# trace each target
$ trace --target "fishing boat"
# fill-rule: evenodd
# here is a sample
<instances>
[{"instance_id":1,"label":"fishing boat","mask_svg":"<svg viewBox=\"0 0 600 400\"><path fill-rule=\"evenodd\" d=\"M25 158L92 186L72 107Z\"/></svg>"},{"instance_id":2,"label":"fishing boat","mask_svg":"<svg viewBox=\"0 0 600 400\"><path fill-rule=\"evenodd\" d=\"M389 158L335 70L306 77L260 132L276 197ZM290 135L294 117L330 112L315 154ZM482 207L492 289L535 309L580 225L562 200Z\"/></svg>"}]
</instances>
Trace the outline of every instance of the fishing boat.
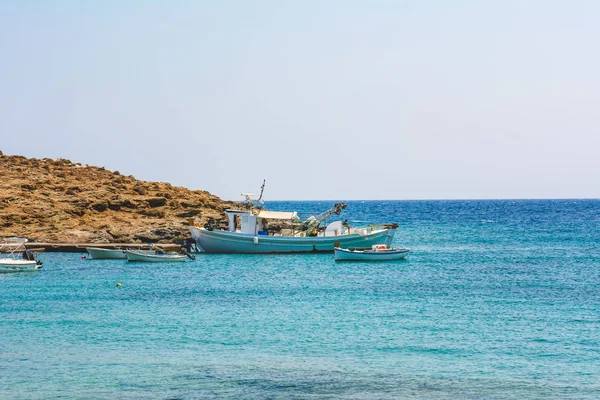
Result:
<instances>
[{"instance_id":1,"label":"fishing boat","mask_svg":"<svg viewBox=\"0 0 600 400\"><path fill-rule=\"evenodd\" d=\"M251 193L243 193L245 201L241 209L229 209L225 211L227 226L222 228L210 222L201 227L190 224L190 232L199 250L209 253L295 253L318 252L333 252L336 241L346 248L364 248L379 244L390 246L398 225L394 224L374 225L359 227L351 227L347 222L337 221L327 224L329 218L340 214L348 205L338 202L331 208L315 216L311 216L302 221L296 212L277 212L265 210L258 204L265 204L262 200L265 182L262 183L260 198L254 200Z\"/></svg>"},{"instance_id":2,"label":"fishing boat","mask_svg":"<svg viewBox=\"0 0 600 400\"><path fill-rule=\"evenodd\" d=\"M374 245L370 248L359 249L335 247L334 251L335 261L387 261L404 260L407 256L410 250L405 248L389 247L385 245Z\"/></svg>"},{"instance_id":3,"label":"fishing boat","mask_svg":"<svg viewBox=\"0 0 600 400\"><path fill-rule=\"evenodd\" d=\"M148 252L132 250L125 250L124 252L128 261L135 262L185 262L188 255L182 254L160 254L162 253L154 254L148 253Z\"/></svg>"},{"instance_id":4,"label":"fishing boat","mask_svg":"<svg viewBox=\"0 0 600 400\"><path fill-rule=\"evenodd\" d=\"M42 268L42 262L36 259L35 255L26 246L27 239L17 238L11 238L0 244L0 252L9 252L6 256L0 259L0 273L19 272L32 272Z\"/></svg>"},{"instance_id":5,"label":"fishing boat","mask_svg":"<svg viewBox=\"0 0 600 400\"><path fill-rule=\"evenodd\" d=\"M119 249L108 249L104 248L86 247L86 250L90 256L94 259L126 259L126 256L123 250Z\"/></svg>"}]
</instances>

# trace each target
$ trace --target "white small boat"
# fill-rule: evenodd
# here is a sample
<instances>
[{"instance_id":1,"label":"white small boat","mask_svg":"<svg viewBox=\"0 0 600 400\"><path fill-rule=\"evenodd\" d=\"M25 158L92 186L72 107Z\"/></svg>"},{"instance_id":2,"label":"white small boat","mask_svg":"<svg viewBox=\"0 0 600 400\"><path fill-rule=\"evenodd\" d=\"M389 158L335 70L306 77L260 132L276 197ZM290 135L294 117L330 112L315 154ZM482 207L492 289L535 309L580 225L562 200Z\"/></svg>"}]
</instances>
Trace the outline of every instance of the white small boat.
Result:
<instances>
[{"instance_id":1,"label":"white small boat","mask_svg":"<svg viewBox=\"0 0 600 400\"><path fill-rule=\"evenodd\" d=\"M180 254L152 254L147 252L139 251L125 250L124 252L128 261L143 262L185 262L187 256Z\"/></svg>"},{"instance_id":2,"label":"white small boat","mask_svg":"<svg viewBox=\"0 0 600 400\"><path fill-rule=\"evenodd\" d=\"M337 246L334 250L335 261L389 261L402 260L406 258L410 250L405 248L400 248L388 247L385 245L374 245L370 248L362 249L344 249Z\"/></svg>"},{"instance_id":3,"label":"white small boat","mask_svg":"<svg viewBox=\"0 0 600 400\"><path fill-rule=\"evenodd\" d=\"M103 248L87 247L86 250L90 256L94 259L126 259L126 256L123 250L119 249L109 249Z\"/></svg>"},{"instance_id":4,"label":"white small boat","mask_svg":"<svg viewBox=\"0 0 600 400\"><path fill-rule=\"evenodd\" d=\"M36 260L35 256L26 246L27 239L16 238L12 238L1 244L0 245L0 251L11 251L6 257L0 259L0 273L19 272L32 272L42 268L42 261ZM21 255L21 250L24 253Z\"/></svg>"},{"instance_id":5,"label":"white small boat","mask_svg":"<svg viewBox=\"0 0 600 400\"><path fill-rule=\"evenodd\" d=\"M0 259L0 273L15 272L30 272L35 271L41 268L41 265L36 261L11 259L5 258L7 259Z\"/></svg>"}]
</instances>

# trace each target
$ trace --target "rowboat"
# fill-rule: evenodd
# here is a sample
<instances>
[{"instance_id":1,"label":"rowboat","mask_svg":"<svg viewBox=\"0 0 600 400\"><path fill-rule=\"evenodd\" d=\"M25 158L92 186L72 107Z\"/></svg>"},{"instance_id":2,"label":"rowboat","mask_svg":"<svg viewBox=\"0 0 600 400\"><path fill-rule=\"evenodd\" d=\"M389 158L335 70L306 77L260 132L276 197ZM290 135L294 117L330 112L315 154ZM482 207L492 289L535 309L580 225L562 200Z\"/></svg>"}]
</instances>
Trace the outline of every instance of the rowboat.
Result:
<instances>
[{"instance_id":1,"label":"rowboat","mask_svg":"<svg viewBox=\"0 0 600 400\"><path fill-rule=\"evenodd\" d=\"M125 250L124 252L128 261L137 262L185 262L187 256L180 254L153 254L146 252L141 251Z\"/></svg>"},{"instance_id":2,"label":"rowboat","mask_svg":"<svg viewBox=\"0 0 600 400\"><path fill-rule=\"evenodd\" d=\"M198 249L207 253L284 253L333 252L335 243L339 242L345 248L364 248L379 244L391 245L398 224L388 224L353 227L346 221L335 221L328 223L329 219L339 215L348 206L344 203L336 203L329 209L304 219L300 219L297 212L289 212L269 211L264 209L262 199L263 182L260 198L252 199L253 194L247 193L241 194L246 198L243 206L238 209L226 209L227 224L223 226L210 219L202 228L190 221L190 231Z\"/></svg>"},{"instance_id":3,"label":"rowboat","mask_svg":"<svg viewBox=\"0 0 600 400\"><path fill-rule=\"evenodd\" d=\"M87 247L86 250L90 256L94 259L126 259L126 256L123 250L119 249L109 249L103 248Z\"/></svg>"},{"instance_id":4,"label":"rowboat","mask_svg":"<svg viewBox=\"0 0 600 400\"><path fill-rule=\"evenodd\" d=\"M42 268L42 261L36 260L35 256L26 246L27 239L17 238L11 238L0 244L0 251L9 251L10 253L5 257L0 259L0 273L21 272L32 272ZM21 251L23 251L22 256Z\"/></svg>"},{"instance_id":5,"label":"rowboat","mask_svg":"<svg viewBox=\"0 0 600 400\"><path fill-rule=\"evenodd\" d=\"M388 247L385 245L374 245L370 248L356 249L346 249L338 247L334 248L334 253L335 261L387 261L404 260L407 256L410 250L405 248Z\"/></svg>"}]
</instances>

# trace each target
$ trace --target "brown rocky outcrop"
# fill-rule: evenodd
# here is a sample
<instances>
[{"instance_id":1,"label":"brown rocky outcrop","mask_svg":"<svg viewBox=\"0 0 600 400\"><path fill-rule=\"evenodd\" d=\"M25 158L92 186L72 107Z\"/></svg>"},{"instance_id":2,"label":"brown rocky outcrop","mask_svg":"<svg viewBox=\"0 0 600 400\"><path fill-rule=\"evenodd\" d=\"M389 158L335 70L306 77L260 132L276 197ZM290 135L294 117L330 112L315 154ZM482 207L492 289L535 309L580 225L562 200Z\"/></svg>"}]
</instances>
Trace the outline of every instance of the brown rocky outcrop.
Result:
<instances>
[{"instance_id":1,"label":"brown rocky outcrop","mask_svg":"<svg viewBox=\"0 0 600 400\"><path fill-rule=\"evenodd\" d=\"M189 237L188 219L193 218L201 225L209 218L221 218L225 208L232 207L234 203L224 201L208 192L172 186L168 183L143 181L100 167L89 166L64 159L29 159L25 157L4 155L0 151L0 237L25 237L33 241L61 243L91 243L177 242Z\"/></svg>"}]
</instances>

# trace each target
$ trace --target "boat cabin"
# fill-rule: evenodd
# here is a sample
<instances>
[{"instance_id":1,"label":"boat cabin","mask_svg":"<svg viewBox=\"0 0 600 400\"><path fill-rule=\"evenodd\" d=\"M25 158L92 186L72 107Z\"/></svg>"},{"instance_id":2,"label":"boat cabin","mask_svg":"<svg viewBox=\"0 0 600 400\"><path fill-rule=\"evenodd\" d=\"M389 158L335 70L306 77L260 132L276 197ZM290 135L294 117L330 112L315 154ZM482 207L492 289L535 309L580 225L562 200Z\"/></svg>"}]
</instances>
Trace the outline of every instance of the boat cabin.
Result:
<instances>
[{"instance_id":1,"label":"boat cabin","mask_svg":"<svg viewBox=\"0 0 600 400\"><path fill-rule=\"evenodd\" d=\"M268 235L268 220L285 220L294 222L298 222L299 218L296 212L280 212L261 210L257 212L256 210L252 212L239 210L226 210L225 213L228 219L228 231L254 235Z\"/></svg>"}]
</instances>

